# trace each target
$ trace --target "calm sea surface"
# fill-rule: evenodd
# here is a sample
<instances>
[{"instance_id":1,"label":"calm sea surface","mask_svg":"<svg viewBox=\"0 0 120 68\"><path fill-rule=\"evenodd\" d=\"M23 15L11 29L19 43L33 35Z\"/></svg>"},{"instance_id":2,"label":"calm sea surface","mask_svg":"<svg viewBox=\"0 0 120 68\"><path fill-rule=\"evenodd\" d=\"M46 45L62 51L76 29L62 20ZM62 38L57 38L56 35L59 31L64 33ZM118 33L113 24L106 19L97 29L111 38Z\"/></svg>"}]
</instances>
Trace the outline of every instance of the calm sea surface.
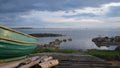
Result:
<instances>
[{"instance_id":1,"label":"calm sea surface","mask_svg":"<svg viewBox=\"0 0 120 68\"><path fill-rule=\"evenodd\" d=\"M41 28L37 29L16 29L16 30L30 34L31 33L53 33L66 35L67 36L59 37L40 37L39 39L39 43L42 44L46 44L56 39L65 39L72 38L72 41L63 43L60 45L60 48L65 49L85 49L83 50L88 49L111 49L111 50L115 48L114 46L108 47L109 48L105 47L100 47L100 48L95 45L91 40L92 40L92 38L100 36L104 36L102 37L106 36L110 37L114 36L118 36L119 35L120 37L120 30L118 29L62 29L64 28L59 29L49 28L51 29L45 28L43 29Z\"/></svg>"}]
</instances>

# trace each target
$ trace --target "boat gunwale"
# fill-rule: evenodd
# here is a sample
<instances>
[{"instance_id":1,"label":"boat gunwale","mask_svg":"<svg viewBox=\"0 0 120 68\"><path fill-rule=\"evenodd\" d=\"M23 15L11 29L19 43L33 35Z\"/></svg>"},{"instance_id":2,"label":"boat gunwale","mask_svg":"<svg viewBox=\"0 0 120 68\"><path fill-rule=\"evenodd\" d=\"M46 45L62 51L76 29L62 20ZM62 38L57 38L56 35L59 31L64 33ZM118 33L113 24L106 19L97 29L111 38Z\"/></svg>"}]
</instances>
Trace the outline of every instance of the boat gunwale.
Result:
<instances>
[{"instance_id":1,"label":"boat gunwale","mask_svg":"<svg viewBox=\"0 0 120 68\"><path fill-rule=\"evenodd\" d=\"M8 38L0 37L0 42L2 40L9 41L17 43L28 44L37 44L37 42L29 42L17 40L10 39Z\"/></svg>"},{"instance_id":2,"label":"boat gunwale","mask_svg":"<svg viewBox=\"0 0 120 68\"><path fill-rule=\"evenodd\" d=\"M5 27L0 25L0 28L11 31L16 33L21 34L25 36L37 39L36 37L23 33L9 28Z\"/></svg>"}]
</instances>

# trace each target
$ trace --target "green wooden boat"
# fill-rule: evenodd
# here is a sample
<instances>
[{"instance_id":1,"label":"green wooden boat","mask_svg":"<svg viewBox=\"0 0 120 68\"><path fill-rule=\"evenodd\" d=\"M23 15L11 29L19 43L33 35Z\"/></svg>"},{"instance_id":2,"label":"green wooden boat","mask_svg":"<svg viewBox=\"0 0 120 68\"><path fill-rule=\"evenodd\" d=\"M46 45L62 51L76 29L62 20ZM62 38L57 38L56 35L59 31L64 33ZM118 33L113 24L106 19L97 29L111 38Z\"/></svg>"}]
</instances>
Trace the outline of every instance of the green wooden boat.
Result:
<instances>
[{"instance_id":1,"label":"green wooden boat","mask_svg":"<svg viewBox=\"0 0 120 68\"><path fill-rule=\"evenodd\" d=\"M27 55L31 53L34 48L36 47L37 43L37 38L34 37L27 34L22 33L8 28L1 26L0 27L0 62L9 61L18 59L23 58Z\"/></svg>"}]
</instances>

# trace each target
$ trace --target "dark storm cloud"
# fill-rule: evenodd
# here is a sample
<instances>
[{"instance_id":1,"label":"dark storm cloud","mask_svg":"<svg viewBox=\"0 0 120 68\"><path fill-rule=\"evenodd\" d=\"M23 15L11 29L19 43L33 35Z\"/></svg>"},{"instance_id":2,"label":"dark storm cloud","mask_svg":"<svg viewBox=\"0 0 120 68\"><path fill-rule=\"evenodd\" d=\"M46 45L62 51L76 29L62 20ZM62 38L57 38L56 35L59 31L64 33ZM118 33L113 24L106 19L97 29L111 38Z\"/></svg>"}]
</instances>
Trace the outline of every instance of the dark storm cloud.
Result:
<instances>
[{"instance_id":1,"label":"dark storm cloud","mask_svg":"<svg viewBox=\"0 0 120 68\"><path fill-rule=\"evenodd\" d=\"M9 13L20 12L24 12L33 10L48 11L54 11L63 10L67 11L69 10L73 10L77 8L80 8L89 7L87 6L92 7L96 7L101 5L102 4L113 2L117 2L120 0L93 0L95 1L91 0L0 0L0 13Z\"/></svg>"}]
</instances>

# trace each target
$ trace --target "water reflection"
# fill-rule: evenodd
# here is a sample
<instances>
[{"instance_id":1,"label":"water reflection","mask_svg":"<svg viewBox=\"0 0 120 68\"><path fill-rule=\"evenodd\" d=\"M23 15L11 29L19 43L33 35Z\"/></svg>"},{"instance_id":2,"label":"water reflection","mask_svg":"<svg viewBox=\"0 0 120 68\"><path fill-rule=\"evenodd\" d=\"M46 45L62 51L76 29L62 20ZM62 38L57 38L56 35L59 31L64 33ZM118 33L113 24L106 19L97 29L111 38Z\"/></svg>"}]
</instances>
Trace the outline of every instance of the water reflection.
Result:
<instances>
[{"instance_id":1,"label":"water reflection","mask_svg":"<svg viewBox=\"0 0 120 68\"><path fill-rule=\"evenodd\" d=\"M62 34L67 36L63 37L43 37L45 38L41 37L43 38L40 37L39 39L39 43L42 44L47 44L52 41L56 39L64 39L72 37L70 38L74 39L70 42L67 42L60 44L60 48L65 49L111 49L113 48L114 50L114 47L100 47L100 48L95 45L91 40L93 40L91 39L100 36L98 35L102 36L106 36L110 37L114 36L118 36L120 35L120 31L119 29L117 30L113 29L107 30L109 29L83 29L85 30L79 29L16 29L18 30L29 34L30 33L47 33Z\"/></svg>"}]
</instances>

